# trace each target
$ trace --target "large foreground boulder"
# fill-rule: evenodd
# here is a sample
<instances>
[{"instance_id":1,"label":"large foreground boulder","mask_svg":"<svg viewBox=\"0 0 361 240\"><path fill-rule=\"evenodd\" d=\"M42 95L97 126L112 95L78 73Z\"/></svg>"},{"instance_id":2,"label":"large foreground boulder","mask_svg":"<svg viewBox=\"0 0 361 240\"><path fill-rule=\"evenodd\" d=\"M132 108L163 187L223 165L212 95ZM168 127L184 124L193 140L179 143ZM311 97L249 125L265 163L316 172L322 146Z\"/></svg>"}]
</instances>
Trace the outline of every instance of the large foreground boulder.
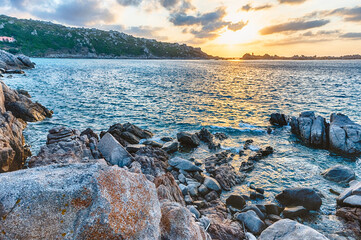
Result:
<instances>
[{"instance_id":1,"label":"large foreground boulder","mask_svg":"<svg viewBox=\"0 0 361 240\"><path fill-rule=\"evenodd\" d=\"M286 206L302 206L309 210L318 210L322 204L322 201L320 197L316 192L315 190L308 188L290 188L283 190L281 194L276 195L276 199L282 204Z\"/></svg>"},{"instance_id":2,"label":"large foreground boulder","mask_svg":"<svg viewBox=\"0 0 361 240\"><path fill-rule=\"evenodd\" d=\"M349 119L348 117L342 114L338 114L332 113L330 120L330 129L329 133L330 137L330 149L334 151L346 154L354 155L361 154L361 125L357 124Z\"/></svg>"},{"instance_id":3,"label":"large foreground boulder","mask_svg":"<svg viewBox=\"0 0 361 240\"><path fill-rule=\"evenodd\" d=\"M160 204L157 197L157 193L154 184L148 181L144 175L129 172L116 166L111 167L100 162L95 164L52 165L2 174L0 176L0 232L4 239L159 239L160 235L159 227L161 216Z\"/></svg>"},{"instance_id":4,"label":"large foreground boulder","mask_svg":"<svg viewBox=\"0 0 361 240\"><path fill-rule=\"evenodd\" d=\"M7 111L11 111L15 117L20 118L25 121L30 122L34 122L43 120L52 116L53 112L42 105L36 102L32 102L30 98L11 89L6 85L0 81L1 86L2 84L3 91L5 98L5 107Z\"/></svg>"},{"instance_id":5,"label":"large foreground boulder","mask_svg":"<svg viewBox=\"0 0 361 240\"><path fill-rule=\"evenodd\" d=\"M323 235L315 230L309 227L292 220L288 219L284 219L276 222L262 232L258 240L271 240L269 239L276 240L328 240L328 238Z\"/></svg>"}]
</instances>

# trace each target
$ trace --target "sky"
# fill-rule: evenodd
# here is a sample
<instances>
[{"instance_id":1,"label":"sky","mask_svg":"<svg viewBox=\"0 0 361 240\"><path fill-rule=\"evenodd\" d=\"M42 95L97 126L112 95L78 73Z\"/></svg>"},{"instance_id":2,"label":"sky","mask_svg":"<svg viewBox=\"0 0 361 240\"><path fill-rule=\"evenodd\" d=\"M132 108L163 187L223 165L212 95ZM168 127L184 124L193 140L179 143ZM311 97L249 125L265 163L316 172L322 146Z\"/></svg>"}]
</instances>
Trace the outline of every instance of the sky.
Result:
<instances>
[{"instance_id":1,"label":"sky","mask_svg":"<svg viewBox=\"0 0 361 240\"><path fill-rule=\"evenodd\" d=\"M286 56L300 55L335 56L354 54L361 54L361 0L210 0L67 0L0 0L0 14L21 18L27 18L50 21L70 26L97 28L105 30L116 30L140 37L155 39L160 41L184 43L196 47L201 47L203 51L215 56L228 57L240 57L247 53L262 55L266 53L273 55Z\"/></svg>"}]
</instances>

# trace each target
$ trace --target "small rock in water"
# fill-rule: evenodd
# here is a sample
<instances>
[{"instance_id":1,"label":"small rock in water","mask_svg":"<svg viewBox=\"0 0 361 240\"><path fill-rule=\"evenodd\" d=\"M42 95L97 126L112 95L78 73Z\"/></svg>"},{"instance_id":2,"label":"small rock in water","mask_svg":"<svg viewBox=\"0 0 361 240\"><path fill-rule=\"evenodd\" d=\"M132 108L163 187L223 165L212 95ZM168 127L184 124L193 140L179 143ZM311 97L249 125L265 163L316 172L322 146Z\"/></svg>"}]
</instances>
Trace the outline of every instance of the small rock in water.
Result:
<instances>
[{"instance_id":1,"label":"small rock in water","mask_svg":"<svg viewBox=\"0 0 361 240\"><path fill-rule=\"evenodd\" d=\"M301 206L298 206L294 207L286 207L282 213L285 218L293 218L301 216L309 212L308 211L305 207Z\"/></svg>"},{"instance_id":2,"label":"small rock in water","mask_svg":"<svg viewBox=\"0 0 361 240\"><path fill-rule=\"evenodd\" d=\"M337 165L335 166L330 168L325 171L320 175L322 175L327 179L333 181L341 183L346 183L354 179L355 179L355 173L351 168L341 165Z\"/></svg>"},{"instance_id":3,"label":"small rock in water","mask_svg":"<svg viewBox=\"0 0 361 240\"><path fill-rule=\"evenodd\" d=\"M238 209L242 209L246 204L246 202L242 196L240 195L230 195L226 200L226 204L233 207Z\"/></svg>"},{"instance_id":4,"label":"small rock in water","mask_svg":"<svg viewBox=\"0 0 361 240\"><path fill-rule=\"evenodd\" d=\"M218 140L222 141L226 139L228 139L228 137L225 133L221 133L219 132L214 134L215 138L220 139Z\"/></svg>"},{"instance_id":5,"label":"small rock in water","mask_svg":"<svg viewBox=\"0 0 361 240\"><path fill-rule=\"evenodd\" d=\"M161 138L161 141L165 142L169 142L173 141L173 138L171 137L165 137Z\"/></svg>"},{"instance_id":6,"label":"small rock in water","mask_svg":"<svg viewBox=\"0 0 361 240\"><path fill-rule=\"evenodd\" d=\"M286 206L302 206L309 210L318 210L322 204L322 200L315 190L308 188L289 188L284 190L283 191L283 192L277 195L276 194L276 199L282 204Z\"/></svg>"},{"instance_id":7,"label":"small rock in water","mask_svg":"<svg viewBox=\"0 0 361 240\"><path fill-rule=\"evenodd\" d=\"M145 141L141 144L148 145L154 147L162 148L163 146L164 145L155 141L149 140L147 140Z\"/></svg>"},{"instance_id":8,"label":"small rock in water","mask_svg":"<svg viewBox=\"0 0 361 240\"><path fill-rule=\"evenodd\" d=\"M162 149L169 154L173 153L178 151L179 147L179 143L177 142L167 142L163 145Z\"/></svg>"},{"instance_id":9,"label":"small rock in water","mask_svg":"<svg viewBox=\"0 0 361 240\"><path fill-rule=\"evenodd\" d=\"M254 200L257 199L264 199L264 195L261 194L254 191L251 191L250 194L250 198Z\"/></svg>"},{"instance_id":10,"label":"small rock in water","mask_svg":"<svg viewBox=\"0 0 361 240\"><path fill-rule=\"evenodd\" d=\"M194 134L192 134L184 132L181 132L177 134L177 138L178 140L181 144L182 145L186 147L194 148L199 146L200 145L200 141L198 137Z\"/></svg>"}]
</instances>

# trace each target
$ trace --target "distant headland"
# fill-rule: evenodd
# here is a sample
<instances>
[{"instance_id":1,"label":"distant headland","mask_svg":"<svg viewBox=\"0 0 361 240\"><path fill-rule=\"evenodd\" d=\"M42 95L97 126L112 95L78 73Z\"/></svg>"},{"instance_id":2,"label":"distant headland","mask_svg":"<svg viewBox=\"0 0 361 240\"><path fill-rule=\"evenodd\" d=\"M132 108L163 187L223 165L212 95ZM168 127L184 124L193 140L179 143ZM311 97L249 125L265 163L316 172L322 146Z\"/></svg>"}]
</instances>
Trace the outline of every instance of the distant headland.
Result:
<instances>
[{"instance_id":1,"label":"distant headland","mask_svg":"<svg viewBox=\"0 0 361 240\"><path fill-rule=\"evenodd\" d=\"M227 58L227 60L350 60L361 59L361 55L359 54L352 55L336 56L315 56L295 55L291 57L286 57L282 56L265 54L263 55L258 55L247 53L242 56L243 57L237 58Z\"/></svg>"}]
</instances>

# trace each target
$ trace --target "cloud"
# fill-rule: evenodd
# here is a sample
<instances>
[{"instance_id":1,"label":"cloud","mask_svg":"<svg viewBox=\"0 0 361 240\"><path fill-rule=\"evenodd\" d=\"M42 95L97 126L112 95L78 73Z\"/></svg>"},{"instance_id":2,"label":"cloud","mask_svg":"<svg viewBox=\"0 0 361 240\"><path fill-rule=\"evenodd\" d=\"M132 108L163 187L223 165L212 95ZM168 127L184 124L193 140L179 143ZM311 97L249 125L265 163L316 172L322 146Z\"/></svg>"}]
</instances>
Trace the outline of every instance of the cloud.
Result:
<instances>
[{"instance_id":1,"label":"cloud","mask_svg":"<svg viewBox=\"0 0 361 240\"><path fill-rule=\"evenodd\" d=\"M341 38L345 38L352 39L361 40L361 32L349 32L351 33L347 33L340 36Z\"/></svg>"},{"instance_id":2,"label":"cloud","mask_svg":"<svg viewBox=\"0 0 361 240\"><path fill-rule=\"evenodd\" d=\"M188 15L183 12L176 12L171 14L169 20L172 23L176 26L193 27L189 30L183 30L192 34L197 38L206 39L212 40L219 36L219 31L227 27L232 31L236 31L240 30L249 23L241 21L236 23L234 23L227 21L222 20L226 15L225 7L221 7L215 10L216 11L200 14L199 12L196 16Z\"/></svg>"},{"instance_id":3,"label":"cloud","mask_svg":"<svg viewBox=\"0 0 361 240\"><path fill-rule=\"evenodd\" d=\"M36 17L43 19L50 20L54 20L63 23L80 26L83 25L87 25L99 22L111 22L115 20L115 15L106 8L102 6L102 0L75 0L63 1L59 2L57 1L35 0L8 0L8 5L18 10L25 11Z\"/></svg>"},{"instance_id":4,"label":"cloud","mask_svg":"<svg viewBox=\"0 0 361 240\"><path fill-rule=\"evenodd\" d=\"M123 6L139 6L142 2L142 0L117 0L118 3Z\"/></svg>"},{"instance_id":5,"label":"cloud","mask_svg":"<svg viewBox=\"0 0 361 240\"><path fill-rule=\"evenodd\" d=\"M307 0L279 0L279 3L284 4L300 4L305 2Z\"/></svg>"},{"instance_id":6,"label":"cloud","mask_svg":"<svg viewBox=\"0 0 361 240\"><path fill-rule=\"evenodd\" d=\"M139 37L155 39L159 40L164 41L168 40L168 37L164 36L161 36L157 33L162 30L164 29L160 27L141 26L138 26L134 27L134 26L124 30L125 33L133 35Z\"/></svg>"},{"instance_id":7,"label":"cloud","mask_svg":"<svg viewBox=\"0 0 361 240\"><path fill-rule=\"evenodd\" d=\"M332 30L328 31L323 30L315 32L309 31L305 33L301 35L303 36L310 37L329 36L336 35L341 32L338 30Z\"/></svg>"},{"instance_id":8,"label":"cloud","mask_svg":"<svg viewBox=\"0 0 361 240\"><path fill-rule=\"evenodd\" d=\"M243 7L238 10L239 11L247 11L245 12L252 11L256 11L272 8L273 6L269 4L267 4L255 7L251 7L253 6L249 4L243 6L241 6Z\"/></svg>"},{"instance_id":9,"label":"cloud","mask_svg":"<svg viewBox=\"0 0 361 240\"><path fill-rule=\"evenodd\" d=\"M299 20L295 20L297 21L293 21L281 24L269 26L264 28L260 30L260 34L262 35L266 35L283 32L294 31L306 30L309 29L323 26L329 23L331 21L327 20L315 20L311 21Z\"/></svg>"},{"instance_id":10,"label":"cloud","mask_svg":"<svg viewBox=\"0 0 361 240\"><path fill-rule=\"evenodd\" d=\"M358 7L350 8L341 8L330 11L327 15L338 15L344 17L345 22L346 21L355 22L361 22L361 8L359 5Z\"/></svg>"}]
</instances>

